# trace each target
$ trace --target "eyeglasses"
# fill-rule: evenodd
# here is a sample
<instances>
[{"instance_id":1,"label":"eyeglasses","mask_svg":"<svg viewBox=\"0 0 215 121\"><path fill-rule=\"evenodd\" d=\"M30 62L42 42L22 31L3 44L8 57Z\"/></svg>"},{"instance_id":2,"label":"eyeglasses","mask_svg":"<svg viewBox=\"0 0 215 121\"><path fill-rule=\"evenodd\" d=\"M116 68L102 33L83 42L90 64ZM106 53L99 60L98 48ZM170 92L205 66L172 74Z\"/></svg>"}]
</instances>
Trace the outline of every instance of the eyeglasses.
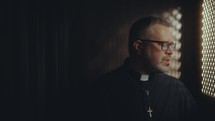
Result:
<instances>
[{"instance_id":1,"label":"eyeglasses","mask_svg":"<svg viewBox=\"0 0 215 121\"><path fill-rule=\"evenodd\" d=\"M151 42L160 43L161 45L161 50L165 51L169 49L170 47L171 50L175 50L176 48L176 43L166 41L162 41L150 40L140 40L146 42Z\"/></svg>"}]
</instances>

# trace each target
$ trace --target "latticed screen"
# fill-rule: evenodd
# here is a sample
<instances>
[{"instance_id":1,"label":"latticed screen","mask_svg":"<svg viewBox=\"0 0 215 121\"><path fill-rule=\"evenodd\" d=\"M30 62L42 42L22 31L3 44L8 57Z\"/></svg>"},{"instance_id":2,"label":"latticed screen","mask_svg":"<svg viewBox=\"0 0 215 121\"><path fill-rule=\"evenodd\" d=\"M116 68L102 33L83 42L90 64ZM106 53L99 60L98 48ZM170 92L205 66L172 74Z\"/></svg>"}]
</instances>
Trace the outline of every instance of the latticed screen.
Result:
<instances>
[{"instance_id":1,"label":"latticed screen","mask_svg":"<svg viewBox=\"0 0 215 121\"><path fill-rule=\"evenodd\" d=\"M202 80L202 92L205 94L215 97L215 1L213 0L204 0L202 4Z\"/></svg>"}]
</instances>

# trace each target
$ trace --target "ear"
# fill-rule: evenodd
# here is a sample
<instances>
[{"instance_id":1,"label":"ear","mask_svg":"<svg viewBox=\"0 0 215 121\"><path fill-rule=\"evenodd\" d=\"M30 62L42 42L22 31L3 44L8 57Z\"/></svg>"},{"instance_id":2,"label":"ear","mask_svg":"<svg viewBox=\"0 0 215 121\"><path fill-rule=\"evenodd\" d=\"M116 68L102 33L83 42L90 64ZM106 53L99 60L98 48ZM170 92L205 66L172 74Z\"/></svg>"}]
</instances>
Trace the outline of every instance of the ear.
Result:
<instances>
[{"instance_id":1,"label":"ear","mask_svg":"<svg viewBox=\"0 0 215 121\"><path fill-rule=\"evenodd\" d=\"M135 50L137 53L137 54L141 54L142 53L143 45L142 41L138 40L136 40L133 44L133 46Z\"/></svg>"}]
</instances>

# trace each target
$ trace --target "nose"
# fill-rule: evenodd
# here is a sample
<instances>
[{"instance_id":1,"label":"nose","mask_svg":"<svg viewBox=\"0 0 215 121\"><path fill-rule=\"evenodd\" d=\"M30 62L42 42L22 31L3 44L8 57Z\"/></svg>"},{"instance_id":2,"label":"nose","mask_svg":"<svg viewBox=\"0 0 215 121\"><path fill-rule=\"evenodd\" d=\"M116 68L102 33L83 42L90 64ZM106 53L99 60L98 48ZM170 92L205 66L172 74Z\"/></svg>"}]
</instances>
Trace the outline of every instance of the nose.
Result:
<instances>
[{"instance_id":1,"label":"nose","mask_svg":"<svg viewBox=\"0 0 215 121\"><path fill-rule=\"evenodd\" d=\"M173 49L171 47L167 47L169 48L165 51L166 54L171 55L173 54Z\"/></svg>"}]
</instances>

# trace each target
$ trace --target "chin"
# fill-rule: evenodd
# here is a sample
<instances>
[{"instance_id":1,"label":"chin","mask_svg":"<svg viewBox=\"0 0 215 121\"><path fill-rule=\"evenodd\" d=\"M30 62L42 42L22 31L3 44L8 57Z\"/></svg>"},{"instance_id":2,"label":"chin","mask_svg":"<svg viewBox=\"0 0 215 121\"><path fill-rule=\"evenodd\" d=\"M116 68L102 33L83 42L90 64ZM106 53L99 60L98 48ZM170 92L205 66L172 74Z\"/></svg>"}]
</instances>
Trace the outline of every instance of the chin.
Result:
<instances>
[{"instance_id":1,"label":"chin","mask_svg":"<svg viewBox=\"0 0 215 121\"><path fill-rule=\"evenodd\" d=\"M160 65L156 67L156 70L160 72L166 73L170 71L170 67L168 66Z\"/></svg>"}]
</instances>

